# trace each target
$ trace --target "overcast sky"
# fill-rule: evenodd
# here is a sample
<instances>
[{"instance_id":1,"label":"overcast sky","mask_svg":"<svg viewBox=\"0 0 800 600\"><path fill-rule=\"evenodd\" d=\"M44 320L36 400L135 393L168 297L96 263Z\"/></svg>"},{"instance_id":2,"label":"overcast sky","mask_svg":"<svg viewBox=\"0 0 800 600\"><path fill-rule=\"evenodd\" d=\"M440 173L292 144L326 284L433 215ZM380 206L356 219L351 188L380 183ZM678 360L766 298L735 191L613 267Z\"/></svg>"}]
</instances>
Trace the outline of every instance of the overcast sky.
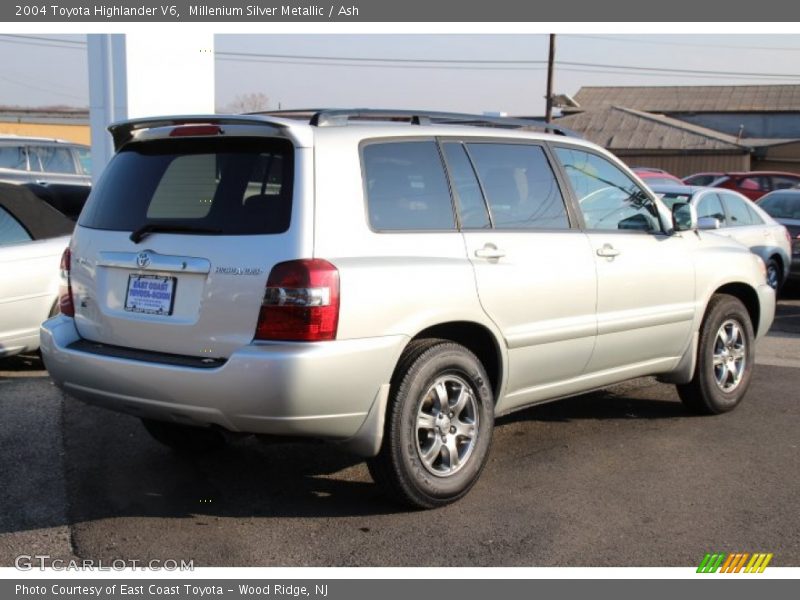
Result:
<instances>
[{"instance_id":1,"label":"overcast sky","mask_svg":"<svg viewBox=\"0 0 800 600\"><path fill-rule=\"evenodd\" d=\"M543 114L546 78L547 36L510 34L368 35L240 35L216 35L216 105L223 108L241 94L264 94L273 108L366 106L371 107L420 108L474 112L492 111L532 115ZM570 35L557 36L555 92L574 95L582 85L677 85L787 83L800 84L800 35ZM51 105L88 106L88 84L85 36L48 34L21 36L8 32L0 35L0 105L40 106ZM230 56L236 52L266 55L255 59ZM349 59L370 59L361 63Z\"/></svg>"}]
</instances>

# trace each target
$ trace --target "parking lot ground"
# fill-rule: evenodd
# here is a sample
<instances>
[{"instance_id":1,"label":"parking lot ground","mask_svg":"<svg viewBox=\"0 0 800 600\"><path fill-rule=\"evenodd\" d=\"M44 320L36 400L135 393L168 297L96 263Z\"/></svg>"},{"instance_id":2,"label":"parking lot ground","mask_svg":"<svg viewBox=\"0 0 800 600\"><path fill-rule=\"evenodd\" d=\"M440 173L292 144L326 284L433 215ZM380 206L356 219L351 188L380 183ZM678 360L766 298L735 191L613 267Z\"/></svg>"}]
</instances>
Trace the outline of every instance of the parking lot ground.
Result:
<instances>
[{"instance_id":1,"label":"parking lot ground","mask_svg":"<svg viewBox=\"0 0 800 600\"><path fill-rule=\"evenodd\" d=\"M331 446L290 444L264 445L251 438L236 441L219 454L191 459L178 457L151 440L136 419L78 403L57 392L35 358L13 358L0 362L0 565L12 565L16 555L42 553L56 557L193 560L197 566L692 566L708 551L775 553L774 566L800 566L800 438L800 363L800 294L783 298L773 333L759 346L759 361L748 397L735 412L715 417L694 417L685 412L671 387L645 377L599 392L529 409L498 420L490 459L478 484L463 501L436 511L405 511L383 497L362 463Z\"/></svg>"}]
</instances>

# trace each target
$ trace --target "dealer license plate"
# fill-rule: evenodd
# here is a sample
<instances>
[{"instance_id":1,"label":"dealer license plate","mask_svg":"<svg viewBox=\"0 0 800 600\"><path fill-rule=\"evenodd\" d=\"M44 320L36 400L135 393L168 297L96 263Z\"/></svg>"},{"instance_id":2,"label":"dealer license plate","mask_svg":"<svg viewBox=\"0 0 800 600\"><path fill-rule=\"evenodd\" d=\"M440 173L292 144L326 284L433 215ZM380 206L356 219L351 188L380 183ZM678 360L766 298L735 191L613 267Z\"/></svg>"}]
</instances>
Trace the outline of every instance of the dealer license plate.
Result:
<instances>
[{"instance_id":1,"label":"dealer license plate","mask_svg":"<svg viewBox=\"0 0 800 600\"><path fill-rule=\"evenodd\" d=\"M176 278L168 276L129 274L127 294L124 307L126 311L152 314L171 315L173 310L176 284Z\"/></svg>"}]
</instances>

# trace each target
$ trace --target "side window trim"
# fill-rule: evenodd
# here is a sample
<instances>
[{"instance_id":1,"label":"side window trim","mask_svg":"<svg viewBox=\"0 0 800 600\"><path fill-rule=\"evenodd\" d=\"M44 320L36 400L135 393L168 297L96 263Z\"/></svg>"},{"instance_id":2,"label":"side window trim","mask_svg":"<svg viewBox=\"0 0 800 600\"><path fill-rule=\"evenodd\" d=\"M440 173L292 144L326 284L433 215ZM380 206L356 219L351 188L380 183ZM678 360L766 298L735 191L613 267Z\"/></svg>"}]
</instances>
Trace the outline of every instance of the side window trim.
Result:
<instances>
[{"instance_id":1,"label":"side window trim","mask_svg":"<svg viewBox=\"0 0 800 600\"><path fill-rule=\"evenodd\" d=\"M451 144L459 146L464 153L469 164L481 195L481 199L489 221L489 230L495 230L494 219L491 208L487 202L485 190L476 170L475 165L466 143L459 139L437 137L436 139L449 187L458 230L461 231L465 229L462 224L461 203L459 194L454 184L453 168L447 158L447 155L444 149L445 144ZM474 228L468 228L467 230L481 231L484 229Z\"/></svg>"}]
</instances>

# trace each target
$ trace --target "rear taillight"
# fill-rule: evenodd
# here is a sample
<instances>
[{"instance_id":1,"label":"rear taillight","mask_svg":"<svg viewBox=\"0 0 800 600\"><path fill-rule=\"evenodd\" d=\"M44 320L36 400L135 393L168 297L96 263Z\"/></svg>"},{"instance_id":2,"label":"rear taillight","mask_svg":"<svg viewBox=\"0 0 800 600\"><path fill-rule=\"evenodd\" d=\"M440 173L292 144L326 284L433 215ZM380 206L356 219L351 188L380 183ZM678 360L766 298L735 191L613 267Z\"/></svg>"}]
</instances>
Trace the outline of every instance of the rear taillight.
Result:
<instances>
[{"instance_id":1,"label":"rear taillight","mask_svg":"<svg viewBox=\"0 0 800 600\"><path fill-rule=\"evenodd\" d=\"M321 259L303 259L284 262L275 265L270 272L256 330L255 339L260 340L312 341L334 340L336 336L339 312L339 271L330 263Z\"/></svg>"},{"instance_id":2,"label":"rear taillight","mask_svg":"<svg viewBox=\"0 0 800 600\"><path fill-rule=\"evenodd\" d=\"M59 292L59 309L62 314L66 316L74 317L74 305L70 279L71 259L71 253L69 248L66 248L62 255L60 266L61 280Z\"/></svg>"}]
</instances>

